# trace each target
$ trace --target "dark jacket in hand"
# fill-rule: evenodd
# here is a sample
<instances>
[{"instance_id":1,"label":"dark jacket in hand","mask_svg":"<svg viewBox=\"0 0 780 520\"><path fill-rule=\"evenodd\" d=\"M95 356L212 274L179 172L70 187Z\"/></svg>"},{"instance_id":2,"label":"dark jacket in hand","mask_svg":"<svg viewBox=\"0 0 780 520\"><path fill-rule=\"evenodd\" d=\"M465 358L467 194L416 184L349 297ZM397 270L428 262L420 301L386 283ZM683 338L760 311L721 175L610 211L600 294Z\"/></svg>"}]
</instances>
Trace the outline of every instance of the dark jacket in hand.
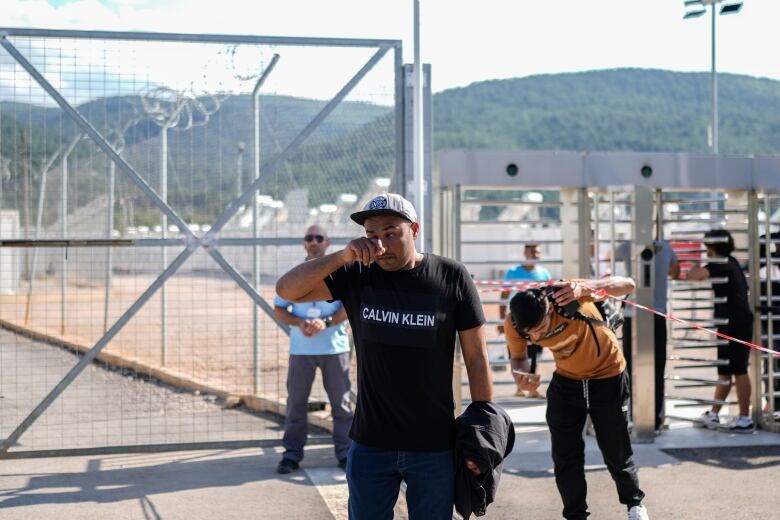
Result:
<instances>
[{"instance_id":1,"label":"dark jacket in hand","mask_svg":"<svg viewBox=\"0 0 780 520\"><path fill-rule=\"evenodd\" d=\"M485 515L487 506L494 501L502 470L503 462L513 448L515 437L514 428L511 419L505 411L493 402L479 401L470 404L463 414L456 419L456 436L455 457L456 461L455 486L455 509L466 520L473 514L477 516ZM479 467L480 475L474 475L466 466L466 460L471 460Z\"/></svg>"}]
</instances>

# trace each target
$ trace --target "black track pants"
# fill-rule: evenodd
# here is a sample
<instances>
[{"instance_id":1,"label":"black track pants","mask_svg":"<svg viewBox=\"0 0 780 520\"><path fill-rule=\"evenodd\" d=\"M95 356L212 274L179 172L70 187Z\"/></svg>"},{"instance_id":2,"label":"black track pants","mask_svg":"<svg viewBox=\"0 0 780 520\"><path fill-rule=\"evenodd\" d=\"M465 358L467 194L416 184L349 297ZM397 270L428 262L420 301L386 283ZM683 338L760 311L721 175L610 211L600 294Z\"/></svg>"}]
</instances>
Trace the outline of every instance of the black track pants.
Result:
<instances>
[{"instance_id":1,"label":"black track pants","mask_svg":"<svg viewBox=\"0 0 780 520\"><path fill-rule=\"evenodd\" d=\"M612 378L596 380L575 380L566 378L555 373L548 389L546 418L551 434L556 483L563 502L563 516L567 519L585 519L588 515L586 498L587 490L584 467L584 449L583 430L587 415L590 414L596 434L596 438L605 463L616 485L620 502L630 508L641 503L644 494L639 487L637 469L632 458L633 453L630 441L627 418L628 414L629 380L626 372Z\"/></svg>"}]
</instances>

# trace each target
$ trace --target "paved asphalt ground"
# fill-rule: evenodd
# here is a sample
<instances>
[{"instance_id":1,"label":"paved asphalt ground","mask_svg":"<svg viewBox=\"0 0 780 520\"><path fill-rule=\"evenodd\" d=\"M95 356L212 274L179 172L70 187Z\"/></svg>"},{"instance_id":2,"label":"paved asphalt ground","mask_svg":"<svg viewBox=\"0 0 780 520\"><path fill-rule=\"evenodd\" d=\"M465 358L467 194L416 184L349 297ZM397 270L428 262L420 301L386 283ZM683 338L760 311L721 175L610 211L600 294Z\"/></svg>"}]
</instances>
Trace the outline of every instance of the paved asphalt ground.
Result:
<instances>
[{"instance_id":1,"label":"paved asphalt ground","mask_svg":"<svg viewBox=\"0 0 780 520\"><path fill-rule=\"evenodd\" d=\"M279 451L258 449L194 451L157 454L134 454L38 459L0 461L0 518L11 520L44 518L73 519L117 518L126 519L344 519L347 493L343 473L336 467L330 446L309 448L302 470L284 477L274 473ZM636 457L641 467L641 484L648 496L646 504L655 519L767 520L780 518L780 495L776 491L780 477L780 444L776 435L763 433L737 436L682 427L665 433L655 445L636 445ZM519 434L516 450L507 462L497 501L488 510L487 519L560 519L560 504L552 474L547 432L530 429ZM625 510L617 502L615 490L592 439L588 439L586 460L591 512L594 519L625 519ZM406 518L401 505L395 518Z\"/></svg>"},{"instance_id":2,"label":"paved asphalt ground","mask_svg":"<svg viewBox=\"0 0 780 520\"><path fill-rule=\"evenodd\" d=\"M281 453L275 449L220 450L0 460L0 519L250 519L345 519L347 493L344 475L336 466L331 446L319 446L309 448L302 470L283 477L274 472ZM677 422L651 445L635 445L641 484L652 519L691 519L760 520L780 518L780 435L761 432L751 435L735 435L698 429ZM278 425L270 418L244 413L240 410L222 410L218 402L95 366L88 368L73 389L68 389L47 419L20 439L19 449L70 447L69 434L88 424L91 408L106 402L121 402L123 412L136 411L130 422L108 409L102 424L89 426L93 438L73 434L72 439L96 445L112 440L110 432L120 429L123 436L136 444L167 439L171 427L176 440L185 441L218 436L256 438L259 431L278 437ZM515 450L506 464L497 500L488 510L487 519L558 519L561 507L553 476L548 434L542 422L544 403L530 400L510 408L518 433ZM73 355L35 344L23 350L18 339L7 343L0 334L0 357L4 376L0 383L0 426L6 435L19 419L75 362ZM620 519L626 517L593 439L588 437L586 461L592 519ZM46 385L26 380L32 366L44 369ZM407 518L401 498L395 518ZM147 420L145 414L158 410L158 419Z\"/></svg>"}]
</instances>

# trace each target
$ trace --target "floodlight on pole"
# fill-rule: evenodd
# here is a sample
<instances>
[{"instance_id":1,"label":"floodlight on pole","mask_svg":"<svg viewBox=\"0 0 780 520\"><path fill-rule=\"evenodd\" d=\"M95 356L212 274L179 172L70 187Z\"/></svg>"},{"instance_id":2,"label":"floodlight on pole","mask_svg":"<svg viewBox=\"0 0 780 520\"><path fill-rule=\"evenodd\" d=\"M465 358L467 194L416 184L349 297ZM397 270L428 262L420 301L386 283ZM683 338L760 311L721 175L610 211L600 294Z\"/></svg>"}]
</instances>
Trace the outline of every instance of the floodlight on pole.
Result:
<instances>
[{"instance_id":1,"label":"floodlight on pole","mask_svg":"<svg viewBox=\"0 0 780 520\"><path fill-rule=\"evenodd\" d=\"M707 10L701 9L697 10L688 12L684 15L684 19L697 18L705 14Z\"/></svg>"},{"instance_id":2,"label":"floodlight on pole","mask_svg":"<svg viewBox=\"0 0 780 520\"><path fill-rule=\"evenodd\" d=\"M738 3L725 5L721 7L720 13L721 15L730 14L735 14L742 10L743 5L742 1Z\"/></svg>"},{"instance_id":3,"label":"floodlight on pole","mask_svg":"<svg viewBox=\"0 0 780 520\"><path fill-rule=\"evenodd\" d=\"M711 27L711 66L712 118L711 127L710 146L712 153L718 154L718 97L716 63L716 19L717 17L716 8L718 4L722 4L719 12L721 15L726 14L735 14L739 12L743 6L743 2L734 2L724 3L724 0L684 0L684 5L687 11L682 18L687 19L698 18L706 13L706 7L709 6L712 12Z\"/></svg>"}]
</instances>

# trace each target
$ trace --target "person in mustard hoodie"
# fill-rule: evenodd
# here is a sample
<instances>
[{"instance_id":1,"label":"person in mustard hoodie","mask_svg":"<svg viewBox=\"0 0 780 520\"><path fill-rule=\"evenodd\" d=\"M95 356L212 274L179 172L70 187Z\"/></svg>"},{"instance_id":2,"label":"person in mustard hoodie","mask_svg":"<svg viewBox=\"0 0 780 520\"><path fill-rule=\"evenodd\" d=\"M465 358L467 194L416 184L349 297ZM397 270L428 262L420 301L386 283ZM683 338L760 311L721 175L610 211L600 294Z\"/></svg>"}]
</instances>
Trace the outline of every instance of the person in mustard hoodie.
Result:
<instances>
[{"instance_id":1,"label":"person in mustard hoodie","mask_svg":"<svg viewBox=\"0 0 780 520\"><path fill-rule=\"evenodd\" d=\"M556 482L563 504L563 516L567 519L584 519L589 515L586 499L587 491L584 468L584 449L583 430L588 414L592 419L598 445L617 488L620 502L626 506L629 519L644 520L649 518L647 510L641 503L645 495L640 488L628 428L628 404L630 384L622 351L614 333L594 303L609 296L620 297L630 293L636 288L632 279L621 277L611 277L598 280L582 280L559 282L550 287L535 288L519 292L510 301L510 312L504 322L513 373L518 387L530 391L536 390L541 382L539 376L527 374L529 367L527 351L530 343L549 349L554 357L556 368L547 392L546 418L551 435L551 445Z\"/></svg>"}]
</instances>

